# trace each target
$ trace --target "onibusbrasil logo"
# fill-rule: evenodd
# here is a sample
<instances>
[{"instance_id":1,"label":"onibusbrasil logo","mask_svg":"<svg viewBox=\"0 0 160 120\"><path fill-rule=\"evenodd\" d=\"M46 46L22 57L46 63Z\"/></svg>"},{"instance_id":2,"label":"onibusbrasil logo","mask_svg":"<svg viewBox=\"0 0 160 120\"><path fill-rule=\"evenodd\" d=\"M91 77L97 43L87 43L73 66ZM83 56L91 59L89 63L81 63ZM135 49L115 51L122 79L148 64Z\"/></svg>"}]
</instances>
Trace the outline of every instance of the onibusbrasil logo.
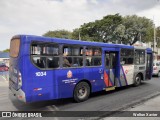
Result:
<instances>
[{"instance_id":1,"label":"onibusbrasil logo","mask_svg":"<svg viewBox=\"0 0 160 120\"><path fill-rule=\"evenodd\" d=\"M1 117L42 117L42 114L38 112L37 113L33 112L2 112L1 115Z\"/></svg>"}]
</instances>

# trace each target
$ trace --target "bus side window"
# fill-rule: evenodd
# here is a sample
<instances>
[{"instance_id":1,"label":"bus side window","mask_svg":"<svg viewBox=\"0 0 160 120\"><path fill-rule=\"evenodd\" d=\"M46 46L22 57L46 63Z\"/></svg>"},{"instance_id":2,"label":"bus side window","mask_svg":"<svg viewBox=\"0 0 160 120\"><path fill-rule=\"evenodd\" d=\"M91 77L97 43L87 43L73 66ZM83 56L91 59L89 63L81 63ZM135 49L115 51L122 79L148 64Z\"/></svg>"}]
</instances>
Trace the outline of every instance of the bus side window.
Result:
<instances>
[{"instance_id":1,"label":"bus side window","mask_svg":"<svg viewBox=\"0 0 160 120\"><path fill-rule=\"evenodd\" d=\"M59 48L58 44L54 43L44 42L45 43L39 42L33 42L31 46L31 50L30 52L32 61L36 67L37 66L39 68L58 68L59 66Z\"/></svg>"},{"instance_id":2,"label":"bus side window","mask_svg":"<svg viewBox=\"0 0 160 120\"><path fill-rule=\"evenodd\" d=\"M44 59L40 59L40 66L41 68L45 68L46 64L46 62L45 57Z\"/></svg>"},{"instance_id":3,"label":"bus side window","mask_svg":"<svg viewBox=\"0 0 160 120\"><path fill-rule=\"evenodd\" d=\"M135 50L135 64L139 65L140 64L144 64L145 62L145 50Z\"/></svg>"},{"instance_id":4,"label":"bus side window","mask_svg":"<svg viewBox=\"0 0 160 120\"><path fill-rule=\"evenodd\" d=\"M77 46L73 45L64 45L63 48L63 67L79 67L83 66L83 47L82 47L78 45Z\"/></svg>"},{"instance_id":5,"label":"bus side window","mask_svg":"<svg viewBox=\"0 0 160 120\"><path fill-rule=\"evenodd\" d=\"M90 66L91 65L89 59L86 59L86 66Z\"/></svg>"},{"instance_id":6,"label":"bus side window","mask_svg":"<svg viewBox=\"0 0 160 120\"><path fill-rule=\"evenodd\" d=\"M97 66L101 65L101 58L95 57L94 59L93 57L91 61L92 65Z\"/></svg>"},{"instance_id":7,"label":"bus side window","mask_svg":"<svg viewBox=\"0 0 160 120\"><path fill-rule=\"evenodd\" d=\"M73 65L74 67L83 66L83 58L81 57L74 57L73 60Z\"/></svg>"},{"instance_id":8,"label":"bus side window","mask_svg":"<svg viewBox=\"0 0 160 120\"><path fill-rule=\"evenodd\" d=\"M59 58L57 57L53 57L55 58L48 58L47 60L47 64L48 68L58 68L59 66Z\"/></svg>"},{"instance_id":9,"label":"bus side window","mask_svg":"<svg viewBox=\"0 0 160 120\"><path fill-rule=\"evenodd\" d=\"M128 64L133 64L133 58L128 58Z\"/></svg>"},{"instance_id":10,"label":"bus side window","mask_svg":"<svg viewBox=\"0 0 160 120\"><path fill-rule=\"evenodd\" d=\"M72 57L67 57L67 61L68 60L71 65L72 63Z\"/></svg>"},{"instance_id":11,"label":"bus side window","mask_svg":"<svg viewBox=\"0 0 160 120\"><path fill-rule=\"evenodd\" d=\"M87 47L85 51L86 55L86 66L98 66L102 65L101 54L102 56L101 48L93 47L94 48L90 47Z\"/></svg>"},{"instance_id":12,"label":"bus side window","mask_svg":"<svg viewBox=\"0 0 160 120\"><path fill-rule=\"evenodd\" d=\"M33 57L33 60L34 64L40 68L45 68L46 64L46 60L45 57Z\"/></svg>"},{"instance_id":13,"label":"bus side window","mask_svg":"<svg viewBox=\"0 0 160 120\"><path fill-rule=\"evenodd\" d=\"M134 58L134 51L132 49L122 48L121 51L121 59L120 57L121 61L121 65L129 65L133 64L134 60L133 62ZM136 54L135 55L136 57ZM135 59L136 59L136 58L135 57Z\"/></svg>"}]
</instances>

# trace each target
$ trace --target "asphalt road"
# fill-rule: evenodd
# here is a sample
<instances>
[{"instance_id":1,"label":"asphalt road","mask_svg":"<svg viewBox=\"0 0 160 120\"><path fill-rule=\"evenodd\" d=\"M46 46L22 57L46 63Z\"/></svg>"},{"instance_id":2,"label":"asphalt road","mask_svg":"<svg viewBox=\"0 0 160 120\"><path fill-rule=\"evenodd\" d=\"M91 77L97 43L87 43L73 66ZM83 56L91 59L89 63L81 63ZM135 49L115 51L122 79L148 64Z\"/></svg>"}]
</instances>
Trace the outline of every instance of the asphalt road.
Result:
<instances>
[{"instance_id":1,"label":"asphalt road","mask_svg":"<svg viewBox=\"0 0 160 120\"><path fill-rule=\"evenodd\" d=\"M38 111L47 111L45 110L53 111L58 111L56 110L65 111L112 111L127 107L128 106L133 104L146 98L147 97L153 96L160 92L160 78L154 77L149 81L143 82L142 85L141 85L137 87L129 86L117 89L114 91L106 92L104 91L92 94L90 97L90 99L84 102L80 103L75 103L71 98L67 99L56 100L50 101L41 102L26 104L19 101L9 92L8 87L8 82L0 77L0 111L33 111L31 110Z\"/></svg>"}]
</instances>

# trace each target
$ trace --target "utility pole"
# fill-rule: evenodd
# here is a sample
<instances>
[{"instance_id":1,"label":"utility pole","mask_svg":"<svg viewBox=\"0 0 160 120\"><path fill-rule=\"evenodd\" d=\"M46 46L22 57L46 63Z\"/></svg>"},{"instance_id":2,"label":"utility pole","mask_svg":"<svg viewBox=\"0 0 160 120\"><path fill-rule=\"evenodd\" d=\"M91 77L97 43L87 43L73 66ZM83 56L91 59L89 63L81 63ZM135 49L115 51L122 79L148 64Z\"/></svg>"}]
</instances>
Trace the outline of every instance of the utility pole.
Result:
<instances>
[{"instance_id":1,"label":"utility pole","mask_svg":"<svg viewBox=\"0 0 160 120\"><path fill-rule=\"evenodd\" d=\"M141 32L139 38L140 36L139 40L140 38L140 43L142 47L142 39Z\"/></svg>"},{"instance_id":2,"label":"utility pole","mask_svg":"<svg viewBox=\"0 0 160 120\"><path fill-rule=\"evenodd\" d=\"M154 23L154 38L153 47L154 57L156 57L156 52L155 54L156 48L156 28Z\"/></svg>"},{"instance_id":3,"label":"utility pole","mask_svg":"<svg viewBox=\"0 0 160 120\"><path fill-rule=\"evenodd\" d=\"M159 54L159 47L158 46L160 41L160 37L156 37L157 39L157 57Z\"/></svg>"}]
</instances>

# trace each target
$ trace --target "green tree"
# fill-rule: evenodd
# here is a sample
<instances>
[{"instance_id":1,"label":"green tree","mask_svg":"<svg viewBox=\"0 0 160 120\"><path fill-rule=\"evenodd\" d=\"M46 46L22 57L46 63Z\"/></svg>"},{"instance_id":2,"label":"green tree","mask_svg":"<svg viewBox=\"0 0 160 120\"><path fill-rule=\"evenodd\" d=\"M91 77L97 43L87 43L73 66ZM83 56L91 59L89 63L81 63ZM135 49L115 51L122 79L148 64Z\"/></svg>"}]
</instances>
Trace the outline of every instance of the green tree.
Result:
<instances>
[{"instance_id":1,"label":"green tree","mask_svg":"<svg viewBox=\"0 0 160 120\"><path fill-rule=\"evenodd\" d=\"M80 26L82 27L73 30L72 37L74 39L80 39L86 41L84 40L91 41L98 41L99 40L98 37L96 30L97 28L94 26L96 25L95 22L88 22L90 23L86 23L82 25Z\"/></svg>"},{"instance_id":2,"label":"green tree","mask_svg":"<svg viewBox=\"0 0 160 120\"><path fill-rule=\"evenodd\" d=\"M153 23L151 20L144 17L138 17L137 15L127 16L123 17L118 14L114 14L116 15L108 15L104 17L102 18L104 19L94 21L94 22L85 23L78 28L73 31L72 36L73 39L77 39L81 38L83 40L95 41L102 42L110 42L108 41L115 43L117 40L120 43L128 44L128 43L132 44L139 40L140 40L143 42L148 42L153 40Z\"/></svg>"},{"instance_id":3,"label":"green tree","mask_svg":"<svg viewBox=\"0 0 160 120\"><path fill-rule=\"evenodd\" d=\"M74 30L73 33L73 38L77 38L78 39L80 33L81 39L85 40L94 41L102 42L106 42L110 41L115 42L115 41L117 38L118 37L116 31L115 31L118 26L118 25L122 23L122 17L118 14L114 14L116 15L108 15L104 17L100 20L96 20L95 22L91 22L83 24L80 28Z\"/></svg>"},{"instance_id":4,"label":"green tree","mask_svg":"<svg viewBox=\"0 0 160 120\"><path fill-rule=\"evenodd\" d=\"M100 36L100 37L103 41L104 42L110 42L108 41L112 42L115 42L117 40L118 36L117 32L117 28L121 23L122 25L122 16L118 15L120 14L117 14L113 15L108 15L106 16L101 20L97 22L98 32L98 33Z\"/></svg>"},{"instance_id":5,"label":"green tree","mask_svg":"<svg viewBox=\"0 0 160 120\"><path fill-rule=\"evenodd\" d=\"M62 30L48 31L48 32L44 34L44 36L53 37L66 38L70 39L70 38L74 39L78 39L90 41L105 42L111 42L115 43L117 41L120 43L129 44L127 43L133 44L137 41L140 40L143 42L148 42L153 40L153 23L151 20L144 17L140 17L136 15L127 16L123 17L118 14L114 14L116 15L108 15L104 17L100 20L97 20L93 22L85 23L78 28L74 29L73 32L70 32L66 30Z\"/></svg>"},{"instance_id":6,"label":"green tree","mask_svg":"<svg viewBox=\"0 0 160 120\"><path fill-rule=\"evenodd\" d=\"M11 49L7 49L3 50L3 52L9 52L10 50Z\"/></svg>"},{"instance_id":7,"label":"green tree","mask_svg":"<svg viewBox=\"0 0 160 120\"><path fill-rule=\"evenodd\" d=\"M127 37L125 33L126 28L125 27L123 24L121 24L117 26L114 32L114 35L115 33L117 37L115 38L117 38L117 42L120 43L124 42L122 43L128 43L128 41L126 41Z\"/></svg>"},{"instance_id":8,"label":"green tree","mask_svg":"<svg viewBox=\"0 0 160 120\"><path fill-rule=\"evenodd\" d=\"M143 42L148 42L152 40L153 40L153 22L151 20L144 17L138 17L137 15L134 15L130 16L125 16L123 19L123 26L124 24L126 31L125 29L126 41L127 41L131 44L134 44L136 41L141 40Z\"/></svg>"},{"instance_id":9,"label":"green tree","mask_svg":"<svg viewBox=\"0 0 160 120\"><path fill-rule=\"evenodd\" d=\"M46 32L43 36L49 37L53 37L62 38L71 39L72 37L72 32L65 30L56 30L54 31L50 31Z\"/></svg>"}]
</instances>

